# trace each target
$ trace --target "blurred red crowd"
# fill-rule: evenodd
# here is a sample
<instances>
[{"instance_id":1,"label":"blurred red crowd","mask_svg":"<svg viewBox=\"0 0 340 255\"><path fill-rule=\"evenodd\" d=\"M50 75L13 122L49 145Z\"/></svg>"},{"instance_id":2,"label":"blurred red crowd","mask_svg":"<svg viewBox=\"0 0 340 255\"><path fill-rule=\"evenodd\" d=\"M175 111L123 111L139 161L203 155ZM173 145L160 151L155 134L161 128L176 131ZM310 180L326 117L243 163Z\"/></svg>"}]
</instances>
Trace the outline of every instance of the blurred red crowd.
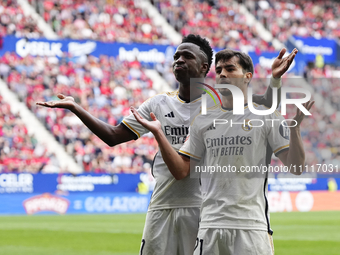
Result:
<instances>
[{"instance_id":1,"label":"blurred red crowd","mask_svg":"<svg viewBox=\"0 0 340 255\"><path fill-rule=\"evenodd\" d=\"M339 27L340 21L339 17L340 3L336 1L327 0L327 1L318 0L314 1L301 0L287 1L266 0L258 1L248 0L244 2L253 15L272 33L273 37L282 42L286 42L289 37L293 35L305 37L311 36L317 38L325 37L328 38L340 38L340 32Z\"/></svg>"},{"instance_id":2,"label":"blurred red crowd","mask_svg":"<svg viewBox=\"0 0 340 255\"><path fill-rule=\"evenodd\" d=\"M50 109L36 106L34 102L41 101L59 100L55 96L59 93L71 96L83 107L97 118L112 125L117 125L128 114L131 105L137 107L148 98L157 93L152 87L152 82L145 74L139 62L121 62L116 59L105 56L98 58L91 56L75 60L65 55L61 60L55 59L28 56L20 59L15 53L7 53L1 58L0 69L8 72L0 72L6 81L10 89L16 93L46 126L60 143L65 146L66 151L73 156L86 172L107 172L111 173L128 172L140 172L150 168L154 156L157 150L157 144L151 136L144 137L135 142L119 145L111 148L94 135L75 115L67 110L59 109Z\"/></svg>"},{"instance_id":3,"label":"blurred red crowd","mask_svg":"<svg viewBox=\"0 0 340 255\"><path fill-rule=\"evenodd\" d=\"M48 172L53 167L55 171L61 171L56 161L55 155L48 153L45 145L38 143L36 137L29 134L27 128L23 122L19 114L13 114L11 111L10 105L4 101L0 95L0 172L28 172L32 173L43 172Z\"/></svg>"},{"instance_id":4,"label":"blurred red crowd","mask_svg":"<svg viewBox=\"0 0 340 255\"><path fill-rule=\"evenodd\" d=\"M188 0L178 1L154 0L153 2L160 12L174 28L180 32L184 36L191 33L203 35L210 39L211 44L213 47L238 49L244 51L273 51L274 49L270 42L267 42L262 39L254 24L249 24L246 19L246 16L240 10L240 6L235 2L230 0L202 1L196 0L192 1Z\"/></svg>"},{"instance_id":5,"label":"blurred red crowd","mask_svg":"<svg viewBox=\"0 0 340 255\"><path fill-rule=\"evenodd\" d=\"M159 26L155 26L145 10L138 5L138 1L128 0L101 0L97 1L75 0L28 0L36 10L61 38L83 39L91 39L106 42L112 42L114 41L128 43L134 42L160 44L169 44L170 41Z\"/></svg>"},{"instance_id":6,"label":"blurred red crowd","mask_svg":"<svg viewBox=\"0 0 340 255\"><path fill-rule=\"evenodd\" d=\"M16 0L0 0L0 36L9 35L14 35L18 37L37 38L43 36L42 32L38 27L35 20L29 16L25 16L22 8L18 4Z\"/></svg>"}]
</instances>

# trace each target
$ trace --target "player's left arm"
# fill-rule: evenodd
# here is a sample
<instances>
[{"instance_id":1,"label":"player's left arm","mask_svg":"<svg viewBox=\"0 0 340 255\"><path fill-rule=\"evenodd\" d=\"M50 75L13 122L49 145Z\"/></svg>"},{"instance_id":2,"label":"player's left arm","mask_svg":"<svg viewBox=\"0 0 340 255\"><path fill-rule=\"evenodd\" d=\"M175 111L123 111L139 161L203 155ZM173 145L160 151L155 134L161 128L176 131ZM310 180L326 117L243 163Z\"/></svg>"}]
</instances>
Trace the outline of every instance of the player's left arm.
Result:
<instances>
[{"instance_id":1,"label":"player's left arm","mask_svg":"<svg viewBox=\"0 0 340 255\"><path fill-rule=\"evenodd\" d=\"M294 118L297 124L295 127L290 127L290 136L289 149L277 155L278 157L285 166L288 166L292 174L299 175L304 171L305 159L305 153L302 141L300 130L300 125L305 116L298 107L297 112ZM302 105L309 111L313 105L315 101L309 101ZM291 166L296 166L294 167L289 167Z\"/></svg>"},{"instance_id":2,"label":"player's left arm","mask_svg":"<svg viewBox=\"0 0 340 255\"><path fill-rule=\"evenodd\" d=\"M284 73L288 70L296 55L298 51L296 48L286 57L284 59L283 57L286 52L286 48L282 48L278 56L274 61L272 65L272 76L270 82L270 84L267 89L264 95L261 95L253 94L253 102L271 108L273 103L273 90L272 88L274 87L278 89L277 98L277 103L276 108L279 106L281 98L281 78Z\"/></svg>"}]
</instances>

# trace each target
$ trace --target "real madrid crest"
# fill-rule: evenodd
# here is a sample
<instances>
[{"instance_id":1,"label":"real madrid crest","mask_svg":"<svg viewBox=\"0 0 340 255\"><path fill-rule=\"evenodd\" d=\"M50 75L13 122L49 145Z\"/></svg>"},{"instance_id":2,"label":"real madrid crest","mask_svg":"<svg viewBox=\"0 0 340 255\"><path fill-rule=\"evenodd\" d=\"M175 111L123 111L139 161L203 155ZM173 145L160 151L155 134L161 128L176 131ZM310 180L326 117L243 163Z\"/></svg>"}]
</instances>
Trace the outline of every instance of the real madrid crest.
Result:
<instances>
[{"instance_id":1,"label":"real madrid crest","mask_svg":"<svg viewBox=\"0 0 340 255\"><path fill-rule=\"evenodd\" d=\"M253 128L250 124L249 126L249 121L251 120L247 119L245 121L245 125L242 125L242 129L245 131L249 131Z\"/></svg>"}]
</instances>

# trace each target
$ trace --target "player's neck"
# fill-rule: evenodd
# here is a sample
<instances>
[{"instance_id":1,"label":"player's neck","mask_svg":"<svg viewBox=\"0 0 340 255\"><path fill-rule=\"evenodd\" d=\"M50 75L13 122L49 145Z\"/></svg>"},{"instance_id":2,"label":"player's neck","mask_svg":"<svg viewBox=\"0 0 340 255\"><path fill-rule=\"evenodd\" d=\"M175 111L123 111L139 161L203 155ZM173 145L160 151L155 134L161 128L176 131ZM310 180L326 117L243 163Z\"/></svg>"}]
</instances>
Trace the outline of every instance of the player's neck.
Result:
<instances>
[{"instance_id":1,"label":"player's neck","mask_svg":"<svg viewBox=\"0 0 340 255\"><path fill-rule=\"evenodd\" d=\"M232 110L233 108L233 97L232 95L230 96L222 96L221 100L222 102L222 108L228 110ZM244 101L244 105L247 105L248 101L247 103L247 98L245 95Z\"/></svg>"},{"instance_id":2,"label":"player's neck","mask_svg":"<svg viewBox=\"0 0 340 255\"><path fill-rule=\"evenodd\" d=\"M180 83L179 90L179 98L187 103L188 103L200 97L202 93L202 91L196 88L192 88L189 86L184 86L181 84Z\"/></svg>"}]
</instances>

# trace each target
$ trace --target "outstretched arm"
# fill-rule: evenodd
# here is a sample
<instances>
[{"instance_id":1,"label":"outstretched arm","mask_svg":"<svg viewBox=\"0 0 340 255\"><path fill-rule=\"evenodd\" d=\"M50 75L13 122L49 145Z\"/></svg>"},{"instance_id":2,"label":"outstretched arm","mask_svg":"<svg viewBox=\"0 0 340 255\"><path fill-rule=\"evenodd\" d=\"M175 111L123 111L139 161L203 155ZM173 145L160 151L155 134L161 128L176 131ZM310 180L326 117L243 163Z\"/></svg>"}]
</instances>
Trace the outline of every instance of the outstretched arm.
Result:
<instances>
[{"instance_id":1,"label":"outstretched arm","mask_svg":"<svg viewBox=\"0 0 340 255\"><path fill-rule=\"evenodd\" d=\"M272 65L272 77L270 81L270 84L267 89L264 95L258 95L254 94L253 97L253 102L264 105L270 108L272 108L271 107L273 103L272 92L273 92L272 87L274 87L278 88L277 99L277 104L276 108L279 106L281 98L281 78L284 73L288 70L294 59L298 51L296 48L286 57L284 59L283 57L286 52L286 48L282 48L278 56L274 61Z\"/></svg>"},{"instance_id":2,"label":"outstretched arm","mask_svg":"<svg viewBox=\"0 0 340 255\"><path fill-rule=\"evenodd\" d=\"M300 175L304 171L305 159L305 154L301 137L300 130L300 125L305 115L301 112L299 108L297 108L297 112L294 118L296 125L295 127L290 127L290 137L289 150L283 152L278 155L278 157L285 166L297 166L291 168L291 173L296 175ZM315 101L309 101L302 105L309 111L313 105ZM293 126L293 121L290 125Z\"/></svg>"},{"instance_id":3,"label":"outstretched arm","mask_svg":"<svg viewBox=\"0 0 340 255\"><path fill-rule=\"evenodd\" d=\"M62 108L70 110L96 135L107 144L110 146L112 146L132 140L137 138L135 134L122 124L115 126L110 125L100 120L93 116L76 103L73 97L69 96L65 96L61 94L57 94L58 98L62 99L57 101L43 102L38 102L35 104L42 106L53 108Z\"/></svg>"},{"instance_id":4,"label":"outstretched arm","mask_svg":"<svg viewBox=\"0 0 340 255\"><path fill-rule=\"evenodd\" d=\"M174 177L178 180L182 179L188 175L190 171L190 159L184 156L178 154L172 147L163 132L161 128L161 124L154 114L155 113L149 113L153 121L149 121L144 118L139 114L135 108L131 107L131 110L137 121L144 127L151 131L154 135L159 145L162 155L163 160L167 164L168 168Z\"/></svg>"}]
</instances>

